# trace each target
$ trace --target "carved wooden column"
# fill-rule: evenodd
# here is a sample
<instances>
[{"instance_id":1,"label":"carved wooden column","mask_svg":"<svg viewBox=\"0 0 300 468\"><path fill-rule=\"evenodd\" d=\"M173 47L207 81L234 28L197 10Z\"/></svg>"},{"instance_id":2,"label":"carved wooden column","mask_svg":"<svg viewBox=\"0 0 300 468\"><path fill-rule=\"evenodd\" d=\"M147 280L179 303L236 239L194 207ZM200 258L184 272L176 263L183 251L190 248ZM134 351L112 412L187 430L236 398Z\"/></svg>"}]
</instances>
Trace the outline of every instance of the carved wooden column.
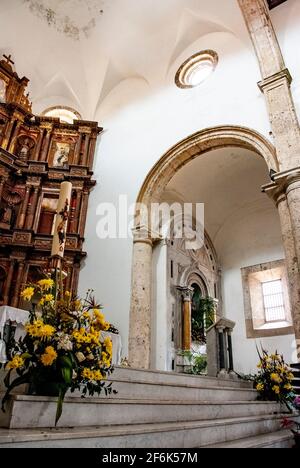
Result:
<instances>
[{"instance_id":1,"label":"carved wooden column","mask_svg":"<svg viewBox=\"0 0 300 468\"><path fill-rule=\"evenodd\" d=\"M12 118L9 122L5 131L4 134L5 135L3 141L2 140L2 145L3 149L7 150L10 140L12 132L15 122L14 118L13 120Z\"/></svg>"},{"instance_id":2,"label":"carved wooden column","mask_svg":"<svg viewBox=\"0 0 300 468\"><path fill-rule=\"evenodd\" d=\"M188 287L178 287L177 289L181 292L181 296L183 304L182 305L183 308L182 313L183 332L182 339L182 343L183 343L182 347L184 351L190 351L192 344L192 303L193 289Z\"/></svg>"},{"instance_id":3,"label":"carved wooden column","mask_svg":"<svg viewBox=\"0 0 300 468\"><path fill-rule=\"evenodd\" d=\"M5 178L0 176L0 202L1 202L3 191L6 179Z\"/></svg>"},{"instance_id":4,"label":"carved wooden column","mask_svg":"<svg viewBox=\"0 0 300 468\"><path fill-rule=\"evenodd\" d=\"M91 138L89 154L88 159L87 165L92 169L93 167L95 154L97 141L97 136L92 136Z\"/></svg>"},{"instance_id":5,"label":"carved wooden column","mask_svg":"<svg viewBox=\"0 0 300 468\"><path fill-rule=\"evenodd\" d=\"M130 314L129 355L129 361L131 366L135 368L150 369L151 349L151 294L152 272L152 263L153 243L149 231L145 228L136 228L134 232L132 270L131 305Z\"/></svg>"},{"instance_id":6,"label":"carved wooden column","mask_svg":"<svg viewBox=\"0 0 300 468\"><path fill-rule=\"evenodd\" d=\"M87 189L85 188L82 193L82 200L80 213L79 228L79 233L80 237L84 238L85 229L87 214L88 205L89 195L89 189Z\"/></svg>"},{"instance_id":7,"label":"carved wooden column","mask_svg":"<svg viewBox=\"0 0 300 468\"><path fill-rule=\"evenodd\" d=\"M45 129L43 127L40 131L37 141L34 153L33 160L36 161L40 158L39 157L43 140L44 136Z\"/></svg>"},{"instance_id":8,"label":"carved wooden column","mask_svg":"<svg viewBox=\"0 0 300 468\"><path fill-rule=\"evenodd\" d=\"M12 281L14 270L15 264L15 260L11 260L9 269L6 280L5 285L5 287L3 295L4 305L8 305L9 303L9 295Z\"/></svg>"},{"instance_id":9,"label":"carved wooden column","mask_svg":"<svg viewBox=\"0 0 300 468\"><path fill-rule=\"evenodd\" d=\"M28 209L26 218L25 229L32 230L36 212L36 210L38 201L39 191L39 187L34 187L34 191L31 198L30 203L28 206Z\"/></svg>"},{"instance_id":10,"label":"carved wooden column","mask_svg":"<svg viewBox=\"0 0 300 468\"><path fill-rule=\"evenodd\" d=\"M79 135L75 150L74 155L74 157L73 164L78 165L80 161L81 148L82 148L83 133L81 129L79 129Z\"/></svg>"},{"instance_id":11,"label":"carved wooden column","mask_svg":"<svg viewBox=\"0 0 300 468\"><path fill-rule=\"evenodd\" d=\"M16 283L13 297L12 302L12 307L17 307L19 302L20 296L21 291L20 291L23 280L23 274L25 265L23 260L18 263L17 275L17 279Z\"/></svg>"},{"instance_id":12,"label":"carved wooden column","mask_svg":"<svg viewBox=\"0 0 300 468\"><path fill-rule=\"evenodd\" d=\"M25 221L28 205L31 190L31 186L26 186L26 190L24 199L21 207L17 224L17 228L19 229L23 229Z\"/></svg>"},{"instance_id":13,"label":"carved wooden column","mask_svg":"<svg viewBox=\"0 0 300 468\"><path fill-rule=\"evenodd\" d=\"M43 148L40 160L42 161L46 161L48 155L51 138L52 131L52 127L50 124L49 126L41 127L43 128L47 131L46 132L43 143Z\"/></svg>"},{"instance_id":14,"label":"carved wooden column","mask_svg":"<svg viewBox=\"0 0 300 468\"><path fill-rule=\"evenodd\" d=\"M85 136L84 151L82 162L83 167L84 166L87 166L88 164L89 148L91 135L91 130L89 129L88 133L86 129L86 133L87 132Z\"/></svg>"},{"instance_id":15,"label":"carved wooden column","mask_svg":"<svg viewBox=\"0 0 300 468\"><path fill-rule=\"evenodd\" d=\"M76 208L75 213L75 220L74 222L75 232L78 232L79 228L80 213L81 209L82 192L81 190L77 190Z\"/></svg>"},{"instance_id":16,"label":"carved wooden column","mask_svg":"<svg viewBox=\"0 0 300 468\"><path fill-rule=\"evenodd\" d=\"M16 144L16 141L19 134L20 128L22 124L22 121L18 120L15 127L11 140L8 150L9 152L14 153Z\"/></svg>"}]
</instances>

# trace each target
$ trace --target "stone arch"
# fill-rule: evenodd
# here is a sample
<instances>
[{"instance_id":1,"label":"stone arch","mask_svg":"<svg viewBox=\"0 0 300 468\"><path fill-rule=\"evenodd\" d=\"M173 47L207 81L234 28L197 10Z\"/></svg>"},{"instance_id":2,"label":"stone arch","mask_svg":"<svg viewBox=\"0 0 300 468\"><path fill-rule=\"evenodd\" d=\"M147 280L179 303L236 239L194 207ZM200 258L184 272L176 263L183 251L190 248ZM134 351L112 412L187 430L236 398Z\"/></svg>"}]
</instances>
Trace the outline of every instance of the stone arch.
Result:
<instances>
[{"instance_id":1,"label":"stone arch","mask_svg":"<svg viewBox=\"0 0 300 468\"><path fill-rule=\"evenodd\" d=\"M165 153L148 174L138 195L136 211L132 268L132 284L130 318L129 339L129 359L132 366L139 368L150 368L151 364L150 358L151 354L152 295L151 291L152 279L152 251L154 243L158 241L157 236L148 230L148 210L144 210L140 207L150 207L151 203L159 203L163 192L166 186L179 170L192 160L210 151L225 147L239 147L253 151L264 159L269 170L279 171L279 165L275 148L264 136L254 130L238 126L219 126L200 131L180 142Z\"/></svg>"},{"instance_id":2,"label":"stone arch","mask_svg":"<svg viewBox=\"0 0 300 468\"><path fill-rule=\"evenodd\" d=\"M245 127L233 126L220 126L217 127L205 129L192 135L171 148L156 164L152 169L146 178L138 196L137 203L143 203L147 205L152 202L158 201L164 189L168 183L179 170L189 162L207 152L224 147L232 146L244 148L254 151L264 159L269 169L279 172L279 165L275 148L264 136L254 130Z\"/></svg>"}]
</instances>

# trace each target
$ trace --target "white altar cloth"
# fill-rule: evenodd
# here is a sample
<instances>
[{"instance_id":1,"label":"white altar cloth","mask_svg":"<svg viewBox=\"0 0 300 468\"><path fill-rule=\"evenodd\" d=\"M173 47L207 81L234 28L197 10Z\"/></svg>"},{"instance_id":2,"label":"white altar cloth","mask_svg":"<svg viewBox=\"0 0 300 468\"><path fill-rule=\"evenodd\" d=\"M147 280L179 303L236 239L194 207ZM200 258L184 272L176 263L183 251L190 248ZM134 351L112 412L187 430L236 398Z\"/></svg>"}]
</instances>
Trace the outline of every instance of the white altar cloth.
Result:
<instances>
[{"instance_id":1,"label":"white altar cloth","mask_svg":"<svg viewBox=\"0 0 300 468\"><path fill-rule=\"evenodd\" d=\"M7 363L6 349L6 345L4 341L4 329L6 324L10 322L18 325L17 326L15 336L16 341L25 333L24 326L29 318L29 312L19 309L13 308L8 306L0 307L0 363ZM112 365L120 365L121 361L122 353L122 345L121 336L113 333L103 331L101 334L103 338L110 337L112 341L113 345L113 350Z\"/></svg>"},{"instance_id":2,"label":"white altar cloth","mask_svg":"<svg viewBox=\"0 0 300 468\"><path fill-rule=\"evenodd\" d=\"M0 309L0 363L7 363L6 349L6 345L4 341L4 329L6 324L10 322L17 325L15 337L17 341L24 333L24 324L28 321L29 313L30 312L19 309L7 306L2 306Z\"/></svg>"}]
</instances>

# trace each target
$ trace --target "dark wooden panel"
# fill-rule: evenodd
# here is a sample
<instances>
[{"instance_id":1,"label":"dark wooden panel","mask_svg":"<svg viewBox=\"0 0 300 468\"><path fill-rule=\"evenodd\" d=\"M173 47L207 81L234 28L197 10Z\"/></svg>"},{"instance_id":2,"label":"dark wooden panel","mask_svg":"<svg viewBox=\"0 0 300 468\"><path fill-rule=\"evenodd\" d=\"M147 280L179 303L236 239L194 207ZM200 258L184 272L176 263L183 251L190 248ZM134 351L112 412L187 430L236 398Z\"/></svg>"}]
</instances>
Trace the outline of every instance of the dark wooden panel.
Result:
<instances>
[{"instance_id":1,"label":"dark wooden panel","mask_svg":"<svg viewBox=\"0 0 300 468\"><path fill-rule=\"evenodd\" d=\"M288 0L268 0L269 7L270 9L274 8L287 1Z\"/></svg>"}]
</instances>

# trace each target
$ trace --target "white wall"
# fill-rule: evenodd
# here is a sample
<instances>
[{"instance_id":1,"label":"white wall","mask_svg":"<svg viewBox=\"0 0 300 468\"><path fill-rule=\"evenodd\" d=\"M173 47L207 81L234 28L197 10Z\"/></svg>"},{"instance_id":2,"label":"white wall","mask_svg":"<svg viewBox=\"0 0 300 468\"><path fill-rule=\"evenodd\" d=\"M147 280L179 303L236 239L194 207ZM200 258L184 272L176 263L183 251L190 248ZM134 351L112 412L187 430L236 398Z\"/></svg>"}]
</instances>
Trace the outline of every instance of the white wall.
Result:
<instances>
[{"instance_id":1,"label":"white wall","mask_svg":"<svg viewBox=\"0 0 300 468\"><path fill-rule=\"evenodd\" d=\"M105 129L98 147L95 169L95 176L98 183L92 194L87 224L85 248L88 253L86 265L81 274L80 285L81 291L93 286L106 309L108 317L121 331L126 356L129 321L132 240L98 240L95 233L96 207L101 201L117 203L119 194L127 194L130 204L135 201L142 184L151 168L170 147L195 132L207 127L228 124L242 125L255 129L269 138L270 125L263 96L256 85L261 78L256 58L236 2L234 14L239 23L240 36L228 31L210 33L190 44L171 64L164 79L160 73L152 74L151 80L135 77L123 81L107 96L98 109L96 117ZM293 88L298 106L300 110L300 87L299 52L296 46L299 42L298 20L300 16L300 1L291 0L271 13L287 61L295 80ZM184 59L196 51L210 47L219 53L220 62L213 76L201 86L192 90L179 90L174 84L175 72ZM278 240L270 250L270 238L261 235L264 245L253 244L253 252L242 245L239 252L244 256L243 266L267 260L282 258L283 254ZM235 278L226 298L228 311L238 317L242 310L242 302L240 273L237 269L238 257L236 253L236 264L224 269L224 288L231 278ZM278 347L289 351L291 339L281 338ZM249 348L253 349L254 342L245 344L245 359L247 359ZM253 362L245 362L245 370L253 368ZM235 305L229 304L231 292L236 300ZM240 323L237 333L241 336L244 324ZM227 255L225 265L230 260Z\"/></svg>"},{"instance_id":2,"label":"white wall","mask_svg":"<svg viewBox=\"0 0 300 468\"><path fill-rule=\"evenodd\" d=\"M265 204L253 205L252 210L236 213L235 218L230 219L215 243L222 267L224 312L226 317L236 322L236 327L233 334L233 341L235 369L240 372L247 374L255 372L258 361L256 347L262 344L267 351L283 353L287 362L296 362L295 339L294 335L257 339L247 339L245 322L241 268L277 260L284 258L279 220L275 209L266 198Z\"/></svg>"},{"instance_id":3,"label":"white wall","mask_svg":"<svg viewBox=\"0 0 300 468\"><path fill-rule=\"evenodd\" d=\"M127 194L130 203L134 203L143 182L151 168L165 152L179 141L204 128L220 125L232 124L246 126L257 130L268 137L270 128L264 100L256 84L259 80L259 72L254 53L232 34L219 33L207 36L198 41L188 50L188 54L204 48L214 48L220 56L220 62L215 74L200 87L192 90L180 90L174 84L175 71L182 61L183 55L175 62L165 83L151 90L144 80L135 79L124 82L111 93L100 108L98 117L105 130L98 147L95 169L97 184L91 197L87 224L85 249L88 253L86 265L81 274L80 283L81 292L90 287L96 290L107 311L108 318L121 330L124 346L124 354L127 354L128 325L129 319L132 240L98 240L95 233L96 207L101 202L117 203L119 194Z\"/></svg>"}]
</instances>

